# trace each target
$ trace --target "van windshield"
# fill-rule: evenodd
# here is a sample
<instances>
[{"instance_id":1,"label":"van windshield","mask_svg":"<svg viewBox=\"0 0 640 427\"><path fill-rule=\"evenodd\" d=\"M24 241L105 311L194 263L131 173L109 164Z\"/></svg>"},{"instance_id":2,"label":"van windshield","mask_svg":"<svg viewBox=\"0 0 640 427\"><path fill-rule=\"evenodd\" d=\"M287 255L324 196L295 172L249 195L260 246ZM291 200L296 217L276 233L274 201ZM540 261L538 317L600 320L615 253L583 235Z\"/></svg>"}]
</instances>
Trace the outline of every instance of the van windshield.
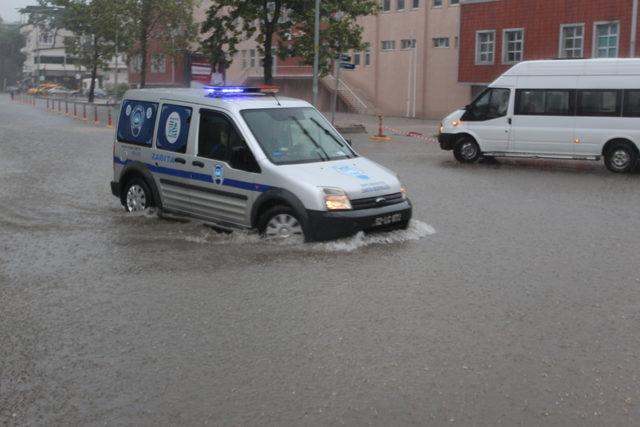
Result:
<instances>
[{"instance_id":1,"label":"van windshield","mask_svg":"<svg viewBox=\"0 0 640 427\"><path fill-rule=\"evenodd\" d=\"M257 109L242 110L241 113L254 136L271 162L275 164L292 164L336 160L357 157L343 138L333 129L322 115L313 108L305 107L291 108Z\"/></svg>"}]
</instances>

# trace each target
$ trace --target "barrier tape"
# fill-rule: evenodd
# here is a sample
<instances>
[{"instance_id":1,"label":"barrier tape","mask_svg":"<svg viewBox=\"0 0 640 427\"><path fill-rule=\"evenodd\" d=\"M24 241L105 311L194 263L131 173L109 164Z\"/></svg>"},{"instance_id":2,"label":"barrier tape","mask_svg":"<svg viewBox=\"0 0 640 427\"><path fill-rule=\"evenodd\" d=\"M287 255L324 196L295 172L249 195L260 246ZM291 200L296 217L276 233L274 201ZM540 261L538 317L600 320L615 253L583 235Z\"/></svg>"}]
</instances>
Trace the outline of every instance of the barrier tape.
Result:
<instances>
[{"instance_id":1,"label":"barrier tape","mask_svg":"<svg viewBox=\"0 0 640 427\"><path fill-rule=\"evenodd\" d=\"M403 136L410 137L423 140L429 143L438 143L438 139L431 136L427 136L421 133L413 131L404 131L390 127L384 126L385 129L392 132L393 134Z\"/></svg>"}]
</instances>

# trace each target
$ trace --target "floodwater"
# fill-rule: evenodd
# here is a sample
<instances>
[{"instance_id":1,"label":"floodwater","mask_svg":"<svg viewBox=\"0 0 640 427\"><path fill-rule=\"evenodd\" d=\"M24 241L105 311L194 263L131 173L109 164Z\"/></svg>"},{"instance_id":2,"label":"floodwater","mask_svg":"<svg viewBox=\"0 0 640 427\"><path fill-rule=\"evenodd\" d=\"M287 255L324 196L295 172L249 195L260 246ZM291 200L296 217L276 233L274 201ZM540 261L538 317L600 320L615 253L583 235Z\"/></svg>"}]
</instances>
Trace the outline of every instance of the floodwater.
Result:
<instances>
[{"instance_id":1,"label":"floodwater","mask_svg":"<svg viewBox=\"0 0 640 427\"><path fill-rule=\"evenodd\" d=\"M640 206L639 175L610 175L600 163L501 161L496 164L458 165L449 153L416 140L397 137L389 144L376 144L359 135L354 141L359 152L400 173L410 191L415 218L408 230L352 237L334 242L292 245L266 242L249 233L221 233L201 224L160 219L154 214L127 215L110 192L113 131L86 125L24 105L11 104L7 97L0 98L0 424L17 425L298 425L302 424L633 425L640 423L640 271Z\"/></svg>"}]
</instances>

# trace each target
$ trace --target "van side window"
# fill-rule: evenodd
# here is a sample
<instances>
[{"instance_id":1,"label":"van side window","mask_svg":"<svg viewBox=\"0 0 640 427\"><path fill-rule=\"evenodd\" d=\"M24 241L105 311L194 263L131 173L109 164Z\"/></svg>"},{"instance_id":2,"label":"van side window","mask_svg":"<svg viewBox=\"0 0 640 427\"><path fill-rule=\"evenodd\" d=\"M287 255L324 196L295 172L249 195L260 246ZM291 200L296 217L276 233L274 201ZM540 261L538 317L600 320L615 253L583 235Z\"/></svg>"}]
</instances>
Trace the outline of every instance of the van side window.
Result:
<instances>
[{"instance_id":1,"label":"van side window","mask_svg":"<svg viewBox=\"0 0 640 427\"><path fill-rule=\"evenodd\" d=\"M198 137L198 156L222 161L229 162L233 147L243 146L242 138L238 134L234 126L227 117L222 114L213 111L201 110Z\"/></svg>"},{"instance_id":2,"label":"van side window","mask_svg":"<svg viewBox=\"0 0 640 427\"><path fill-rule=\"evenodd\" d=\"M476 99L470 106L462 119L468 121L481 121L493 119L505 116L507 113L510 95L510 90L503 88L489 88L480 95Z\"/></svg>"},{"instance_id":3,"label":"van side window","mask_svg":"<svg viewBox=\"0 0 640 427\"><path fill-rule=\"evenodd\" d=\"M619 90L578 90L578 109L577 114L580 116L619 116L621 112L621 98Z\"/></svg>"},{"instance_id":4,"label":"van side window","mask_svg":"<svg viewBox=\"0 0 640 427\"><path fill-rule=\"evenodd\" d=\"M186 149L192 112L192 108L169 104L164 104L161 109L160 118L157 132L156 143L156 148L179 153L185 153Z\"/></svg>"},{"instance_id":5,"label":"van side window","mask_svg":"<svg viewBox=\"0 0 640 427\"><path fill-rule=\"evenodd\" d=\"M574 92L570 90L541 90L519 89L516 92L515 115L543 115L566 116L572 116L574 109Z\"/></svg>"},{"instance_id":6,"label":"van side window","mask_svg":"<svg viewBox=\"0 0 640 427\"><path fill-rule=\"evenodd\" d=\"M117 134L117 138L118 142L147 146L151 146L158 104L144 101L126 100L122 104L118 123Z\"/></svg>"},{"instance_id":7,"label":"van side window","mask_svg":"<svg viewBox=\"0 0 640 427\"><path fill-rule=\"evenodd\" d=\"M626 117L640 117L640 90L625 90L624 95L624 102L623 115Z\"/></svg>"}]
</instances>

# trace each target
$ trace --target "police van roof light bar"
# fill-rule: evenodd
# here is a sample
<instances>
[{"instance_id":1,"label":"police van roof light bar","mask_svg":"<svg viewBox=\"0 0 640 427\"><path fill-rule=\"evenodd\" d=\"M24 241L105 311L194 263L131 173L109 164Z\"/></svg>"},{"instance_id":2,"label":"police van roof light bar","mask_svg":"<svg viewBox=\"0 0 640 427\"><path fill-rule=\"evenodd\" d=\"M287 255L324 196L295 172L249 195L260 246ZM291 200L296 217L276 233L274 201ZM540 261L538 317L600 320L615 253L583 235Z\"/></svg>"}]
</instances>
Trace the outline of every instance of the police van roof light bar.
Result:
<instances>
[{"instance_id":1,"label":"police van roof light bar","mask_svg":"<svg viewBox=\"0 0 640 427\"><path fill-rule=\"evenodd\" d=\"M254 87L232 86L205 86L204 88L208 96L212 97L229 96L237 95L258 94L273 94L278 92L278 86L264 85L262 86Z\"/></svg>"}]
</instances>

